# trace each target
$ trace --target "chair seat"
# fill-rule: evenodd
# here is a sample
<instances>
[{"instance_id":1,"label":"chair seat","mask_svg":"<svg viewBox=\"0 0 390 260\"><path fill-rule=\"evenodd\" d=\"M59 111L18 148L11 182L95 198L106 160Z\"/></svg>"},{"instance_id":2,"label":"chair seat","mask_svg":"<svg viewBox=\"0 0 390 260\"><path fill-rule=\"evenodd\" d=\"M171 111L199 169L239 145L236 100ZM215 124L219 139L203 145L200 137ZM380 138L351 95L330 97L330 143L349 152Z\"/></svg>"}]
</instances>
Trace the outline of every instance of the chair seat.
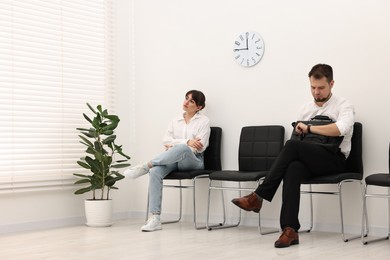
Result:
<instances>
[{"instance_id":1,"label":"chair seat","mask_svg":"<svg viewBox=\"0 0 390 260\"><path fill-rule=\"evenodd\" d=\"M266 176L268 173L268 171L233 171L226 170L222 171L216 171L211 173L209 177L212 180L233 181L238 182L242 182L257 181L262 178Z\"/></svg>"},{"instance_id":2,"label":"chair seat","mask_svg":"<svg viewBox=\"0 0 390 260\"><path fill-rule=\"evenodd\" d=\"M349 172L345 172L345 173L326 175L322 176L314 177L307 179L302 182L304 184L336 184L341 182L342 181L350 179L357 180L362 180L362 175L361 173Z\"/></svg>"},{"instance_id":3,"label":"chair seat","mask_svg":"<svg viewBox=\"0 0 390 260\"><path fill-rule=\"evenodd\" d=\"M164 179L164 180L168 180L170 179L175 180L179 180L192 179L198 176L203 175L209 175L214 170L195 170L191 171L183 171L179 172L179 171L169 173Z\"/></svg>"},{"instance_id":4,"label":"chair seat","mask_svg":"<svg viewBox=\"0 0 390 260\"><path fill-rule=\"evenodd\" d=\"M390 187L390 174L386 173L376 173L378 174L373 174L366 177L365 180L366 184L369 185L375 185L379 186Z\"/></svg>"}]
</instances>

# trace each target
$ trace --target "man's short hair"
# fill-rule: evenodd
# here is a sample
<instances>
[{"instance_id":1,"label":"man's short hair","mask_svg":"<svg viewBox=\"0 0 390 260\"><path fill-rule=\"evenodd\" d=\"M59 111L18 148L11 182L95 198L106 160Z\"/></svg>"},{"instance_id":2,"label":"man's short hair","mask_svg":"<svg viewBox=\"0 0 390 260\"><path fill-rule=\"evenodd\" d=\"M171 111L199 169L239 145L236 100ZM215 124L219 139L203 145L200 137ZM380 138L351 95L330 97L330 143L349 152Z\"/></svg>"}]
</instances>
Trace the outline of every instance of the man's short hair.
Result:
<instances>
[{"instance_id":1,"label":"man's short hair","mask_svg":"<svg viewBox=\"0 0 390 260\"><path fill-rule=\"evenodd\" d=\"M327 82L330 83L333 79L333 70L331 66L326 64L318 64L314 66L313 66L308 75L309 77L313 77L316 79L320 79L324 77L328 78L327 79Z\"/></svg>"}]
</instances>

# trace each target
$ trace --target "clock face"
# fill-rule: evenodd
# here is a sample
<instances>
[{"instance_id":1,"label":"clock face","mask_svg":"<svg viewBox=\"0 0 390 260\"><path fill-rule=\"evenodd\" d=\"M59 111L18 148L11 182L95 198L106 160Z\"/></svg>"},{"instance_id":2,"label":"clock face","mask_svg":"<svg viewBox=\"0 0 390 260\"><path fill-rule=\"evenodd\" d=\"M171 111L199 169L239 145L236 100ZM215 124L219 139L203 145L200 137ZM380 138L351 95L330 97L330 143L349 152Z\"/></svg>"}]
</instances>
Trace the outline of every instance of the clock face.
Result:
<instances>
[{"instance_id":1,"label":"clock face","mask_svg":"<svg viewBox=\"0 0 390 260\"><path fill-rule=\"evenodd\" d=\"M245 67L250 67L256 65L261 59L264 53L264 43L262 38L257 32L250 31L244 32L239 35L236 39L233 45L233 54L235 59L237 63Z\"/></svg>"}]
</instances>

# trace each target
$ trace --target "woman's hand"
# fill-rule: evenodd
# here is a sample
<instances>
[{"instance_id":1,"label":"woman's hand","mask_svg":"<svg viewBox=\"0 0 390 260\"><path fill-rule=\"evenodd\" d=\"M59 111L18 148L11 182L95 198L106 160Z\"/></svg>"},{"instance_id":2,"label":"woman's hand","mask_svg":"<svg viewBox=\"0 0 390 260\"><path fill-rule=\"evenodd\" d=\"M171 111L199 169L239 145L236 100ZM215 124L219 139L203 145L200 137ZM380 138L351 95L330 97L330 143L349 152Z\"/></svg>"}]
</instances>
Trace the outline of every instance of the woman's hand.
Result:
<instances>
[{"instance_id":1,"label":"woman's hand","mask_svg":"<svg viewBox=\"0 0 390 260\"><path fill-rule=\"evenodd\" d=\"M191 139L187 141L187 145L190 147L192 147L196 149L197 150L201 150L203 148L203 144L201 143L201 139L199 138L195 138L197 139Z\"/></svg>"},{"instance_id":2,"label":"woman's hand","mask_svg":"<svg viewBox=\"0 0 390 260\"><path fill-rule=\"evenodd\" d=\"M171 144L165 144L164 147L165 145L165 150L168 150L174 146Z\"/></svg>"}]
</instances>

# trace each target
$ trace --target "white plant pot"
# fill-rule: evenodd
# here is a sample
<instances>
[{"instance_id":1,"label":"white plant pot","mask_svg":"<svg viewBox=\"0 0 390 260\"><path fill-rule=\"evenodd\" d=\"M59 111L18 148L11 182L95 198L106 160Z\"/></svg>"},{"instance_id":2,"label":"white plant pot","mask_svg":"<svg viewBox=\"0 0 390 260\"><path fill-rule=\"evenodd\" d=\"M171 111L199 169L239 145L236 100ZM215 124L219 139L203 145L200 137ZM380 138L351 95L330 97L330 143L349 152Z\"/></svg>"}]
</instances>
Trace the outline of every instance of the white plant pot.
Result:
<instances>
[{"instance_id":1,"label":"white plant pot","mask_svg":"<svg viewBox=\"0 0 390 260\"><path fill-rule=\"evenodd\" d=\"M87 199L89 200L85 200L85 205L86 221L87 219L86 225L92 227L107 227L112 225L112 200L95 200Z\"/></svg>"}]
</instances>

